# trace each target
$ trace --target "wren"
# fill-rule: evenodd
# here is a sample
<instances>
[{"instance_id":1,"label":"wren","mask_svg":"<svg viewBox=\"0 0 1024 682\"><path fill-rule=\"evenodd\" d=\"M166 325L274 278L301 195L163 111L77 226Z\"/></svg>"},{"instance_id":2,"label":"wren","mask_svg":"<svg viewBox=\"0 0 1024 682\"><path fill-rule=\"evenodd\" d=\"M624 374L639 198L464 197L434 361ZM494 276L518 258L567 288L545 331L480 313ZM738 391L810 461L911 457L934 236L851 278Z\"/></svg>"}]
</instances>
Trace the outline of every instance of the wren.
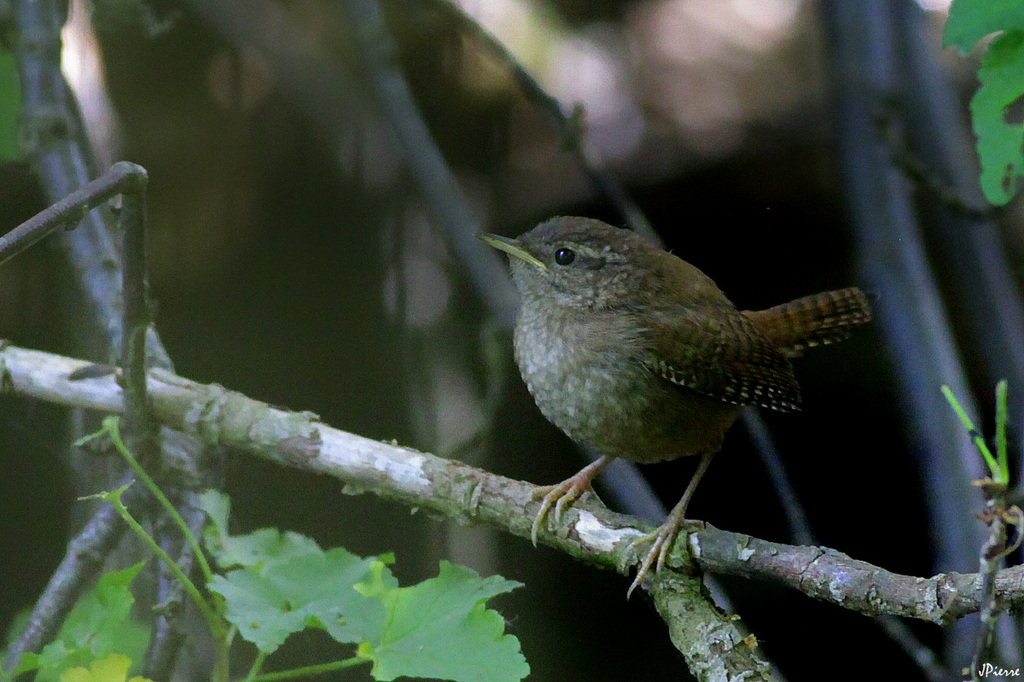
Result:
<instances>
[{"instance_id":1,"label":"wren","mask_svg":"<svg viewBox=\"0 0 1024 682\"><path fill-rule=\"evenodd\" d=\"M523 378L542 413L571 438L595 449L601 457L564 482L538 490L543 501L532 526L533 542L553 506L556 523L566 507L590 487L593 478L617 456L641 464L700 454L702 459L685 492L662 526L638 542L653 542L626 596L641 583L653 565L660 571L698 483L745 404L786 412L799 409L800 391L789 360L806 348L845 339L854 328L871 320L870 308L860 288L850 288L809 296L762 311L739 311L710 278L692 265L642 239L633 232L583 217L556 217L514 239L488 234L477 235L486 243L509 254L512 277L522 299L514 334L515 358Z\"/></svg>"}]
</instances>

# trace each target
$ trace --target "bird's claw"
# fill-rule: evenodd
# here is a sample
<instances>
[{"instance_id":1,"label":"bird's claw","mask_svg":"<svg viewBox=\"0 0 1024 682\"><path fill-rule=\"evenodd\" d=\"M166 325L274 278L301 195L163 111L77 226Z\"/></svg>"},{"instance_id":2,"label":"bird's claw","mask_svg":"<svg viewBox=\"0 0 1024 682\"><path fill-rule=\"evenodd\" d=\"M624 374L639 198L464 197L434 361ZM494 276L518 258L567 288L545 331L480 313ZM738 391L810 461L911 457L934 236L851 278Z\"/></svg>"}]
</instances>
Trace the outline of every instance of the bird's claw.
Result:
<instances>
[{"instance_id":1,"label":"bird's claw","mask_svg":"<svg viewBox=\"0 0 1024 682\"><path fill-rule=\"evenodd\" d=\"M639 566L635 577L627 591L627 601L635 589L640 585L649 573L653 564L655 576L660 572L664 564L665 558L672 544L670 535L664 532L664 525L655 531L641 537L634 541L634 550L639 549L639 546L653 540L651 548L647 553Z\"/></svg>"},{"instance_id":2,"label":"bird's claw","mask_svg":"<svg viewBox=\"0 0 1024 682\"><path fill-rule=\"evenodd\" d=\"M647 553L639 566L635 577L627 591L627 600L631 596L632 592L641 585L650 572L653 565L655 575L661 572L667 557L674 544L674 540L678 537L683 526L690 525L703 526L703 522L682 519L678 522L667 522L652 532L642 536L633 541L631 553L638 554L639 547L645 543L653 541L651 548Z\"/></svg>"},{"instance_id":3,"label":"bird's claw","mask_svg":"<svg viewBox=\"0 0 1024 682\"><path fill-rule=\"evenodd\" d=\"M538 488L532 495L534 499L543 498L541 506L533 522L531 529L531 539L535 547L538 542L538 535L541 527L554 506L554 510L551 515L556 525L560 523L566 507L577 499L585 492L591 489L589 480L581 481L575 476L558 484Z\"/></svg>"}]
</instances>

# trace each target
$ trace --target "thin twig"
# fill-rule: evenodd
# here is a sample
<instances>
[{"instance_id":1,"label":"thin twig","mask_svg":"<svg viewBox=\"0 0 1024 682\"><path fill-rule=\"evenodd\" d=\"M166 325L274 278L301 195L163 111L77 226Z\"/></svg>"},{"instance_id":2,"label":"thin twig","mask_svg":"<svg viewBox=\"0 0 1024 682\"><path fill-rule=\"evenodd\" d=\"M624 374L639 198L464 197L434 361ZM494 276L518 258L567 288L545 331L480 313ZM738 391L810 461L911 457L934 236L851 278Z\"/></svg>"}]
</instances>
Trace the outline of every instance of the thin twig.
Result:
<instances>
[{"instance_id":1,"label":"thin twig","mask_svg":"<svg viewBox=\"0 0 1024 682\"><path fill-rule=\"evenodd\" d=\"M1 237L0 238L0 265L30 247L43 238L63 228L68 229L75 227L89 210L104 203L124 190L131 176L142 168L126 162L120 162L98 178L53 204Z\"/></svg>"},{"instance_id":2,"label":"thin twig","mask_svg":"<svg viewBox=\"0 0 1024 682\"><path fill-rule=\"evenodd\" d=\"M116 511L109 505L102 505L70 543L64 558L34 606L25 628L6 650L5 669L9 671L16 667L24 653L36 651L56 635L62 622L73 606L82 585L96 575L102 567L107 555L117 544L126 528L121 522Z\"/></svg>"},{"instance_id":3,"label":"thin twig","mask_svg":"<svg viewBox=\"0 0 1024 682\"><path fill-rule=\"evenodd\" d=\"M146 353L146 336L151 320L148 293L147 261L145 246L145 217L147 174L142 167L124 161L113 166L110 172L120 174L122 179L118 186L122 194L121 222L124 239L123 257L124 261L123 277L124 311L122 327L124 331L121 352L121 382L125 391L126 413L126 438L129 449L138 454L141 460L151 466L157 457L157 427L148 413L145 376L147 370Z\"/></svg>"},{"instance_id":4,"label":"thin twig","mask_svg":"<svg viewBox=\"0 0 1024 682\"><path fill-rule=\"evenodd\" d=\"M1000 611L996 597L996 577L1004 562L1006 547L1005 498L1006 486L995 483L981 485L986 491L986 506L984 516L989 521L989 535L982 547L979 560L979 572L982 576L980 619L981 626L976 634L975 643L969 673L971 680L978 680L985 655L989 651Z\"/></svg>"},{"instance_id":5,"label":"thin twig","mask_svg":"<svg viewBox=\"0 0 1024 682\"><path fill-rule=\"evenodd\" d=\"M811 545L816 543L805 511L797 496L782 460L775 446L774 440L758 409L751 407L743 411L743 422L764 465L777 497L782 505L789 527L789 536L794 543L801 545Z\"/></svg>"},{"instance_id":6,"label":"thin twig","mask_svg":"<svg viewBox=\"0 0 1024 682\"><path fill-rule=\"evenodd\" d=\"M796 495L781 458L775 448L774 442L758 410L749 407L743 414L745 424L761 456L778 498L782 504L790 529L790 538L798 545L812 546L818 544L805 512ZM948 672L939 661L935 653L915 636L913 632L897 616L881 615L873 619L885 633L906 652L907 656L916 664L930 682L946 682L949 678Z\"/></svg>"},{"instance_id":7,"label":"thin twig","mask_svg":"<svg viewBox=\"0 0 1024 682\"><path fill-rule=\"evenodd\" d=\"M903 620L896 616L888 615L881 615L874 618L875 622L884 630L888 637L903 649L917 666L928 682L949 682L952 678L949 669L944 666L932 649L923 643Z\"/></svg>"},{"instance_id":8,"label":"thin twig","mask_svg":"<svg viewBox=\"0 0 1024 682\"><path fill-rule=\"evenodd\" d=\"M496 317L511 320L514 296L499 259L481 251L479 242L472 236L481 229L479 221L473 216L466 198L420 115L408 83L398 67L396 48L386 28L378 0L343 0L342 4L350 17L367 81L404 154L422 195L442 230L446 240L468 273Z\"/></svg>"},{"instance_id":9,"label":"thin twig","mask_svg":"<svg viewBox=\"0 0 1024 682\"><path fill-rule=\"evenodd\" d=\"M500 64L510 73L526 97L536 103L550 115L564 136L581 137L581 132L573 117L567 116L562 105L555 97L548 93L502 42L450 0L431 0L431 5L453 22L457 29L470 36L495 57ZM650 239L659 238L644 214L617 180L603 171L587 149L585 139L572 139L568 145L599 195L605 198L620 215L626 226Z\"/></svg>"}]
</instances>

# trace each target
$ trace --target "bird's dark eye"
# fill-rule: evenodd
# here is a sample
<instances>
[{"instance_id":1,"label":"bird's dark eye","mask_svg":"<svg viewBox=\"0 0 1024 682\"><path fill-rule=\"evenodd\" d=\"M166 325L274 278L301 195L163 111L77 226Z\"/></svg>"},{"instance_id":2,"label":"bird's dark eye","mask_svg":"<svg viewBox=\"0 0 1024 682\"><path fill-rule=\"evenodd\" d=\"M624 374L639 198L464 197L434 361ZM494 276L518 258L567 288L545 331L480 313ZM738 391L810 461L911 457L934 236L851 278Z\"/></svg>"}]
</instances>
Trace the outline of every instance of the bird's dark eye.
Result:
<instances>
[{"instance_id":1,"label":"bird's dark eye","mask_svg":"<svg viewBox=\"0 0 1024 682\"><path fill-rule=\"evenodd\" d=\"M555 252L555 262L560 265L569 265L575 260L576 254L572 249L566 248L561 248Z\"/></svg>"}]
</instances>

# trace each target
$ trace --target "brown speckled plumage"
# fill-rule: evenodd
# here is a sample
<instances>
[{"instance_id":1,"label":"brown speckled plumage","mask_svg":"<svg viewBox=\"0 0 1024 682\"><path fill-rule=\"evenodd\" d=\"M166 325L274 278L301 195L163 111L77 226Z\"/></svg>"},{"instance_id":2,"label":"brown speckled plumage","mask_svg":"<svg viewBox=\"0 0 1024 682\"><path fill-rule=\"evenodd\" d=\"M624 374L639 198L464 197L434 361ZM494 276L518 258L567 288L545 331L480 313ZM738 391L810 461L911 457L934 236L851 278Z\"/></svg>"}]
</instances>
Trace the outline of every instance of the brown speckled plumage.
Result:
<instances>
[{"instance_id":1,"label":"brown speckled plumage","mask_svg":"<svg viewBox=\"0 0 1024 682\"><path fill-rule=\"evenodd\" d=\"M747 404L783 411L799 409L800 393L789 358L806 348L839 340L871 318L865 295L855 288L813 295L762 311L739 311L711 279L694 266L628 232L591 219L562 217L547 221L514 240L485 235L487 243L510 253L511 272L522 299L515 334L515 357L523 377L543 414L571 437L598 450L606 459L549 491L533 532L553 503L557 512L587 487L591 478L614 456L645 463L699 454L709 456L720 448L725 433ZM656 540L659 564L682 518L694 481ZM649 555L638 581L652 562Z\"/></svg>"}]
</instances>

